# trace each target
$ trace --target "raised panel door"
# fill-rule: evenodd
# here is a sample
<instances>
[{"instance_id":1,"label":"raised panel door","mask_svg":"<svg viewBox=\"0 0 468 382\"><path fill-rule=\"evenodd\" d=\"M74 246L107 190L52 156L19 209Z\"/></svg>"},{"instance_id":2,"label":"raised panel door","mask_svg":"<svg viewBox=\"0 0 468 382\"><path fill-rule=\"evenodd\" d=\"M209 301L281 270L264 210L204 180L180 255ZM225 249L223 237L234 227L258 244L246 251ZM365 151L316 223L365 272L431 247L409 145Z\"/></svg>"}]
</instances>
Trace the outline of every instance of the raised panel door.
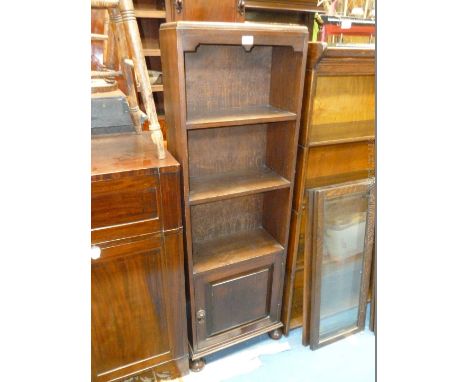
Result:
<instances>
[{"instance_id":1,"label":"raised panel door","mask_svg":"<svg viewBox=\"0 0 468 382\"><path fill-rule=\"evenodd\" d=\"M109 243L101 248L101 258L92 261L91 275L92 287L91 303L92 325L92 369L94 381L107 381L139 371L171 359L171 346L169 334L167 307L170 302L165 294L165 278L166 268L163 249L160 237L156 235L149 235L146 239L119 245Z\"/></svg>"},{"instance_id":2,"label":"raised panel door","mask_svg":"<svg viewBox=\"0 0 468 382\"><path fill-rule=\"evenodd\" d=\"M259 258L252 261L247 261L235 264L211 271L196 275L195 282L197 333L198 339L196 349L198 351L223 342L251 331L265 327L279 321L279 293L280 285L282 253L277 253Z\"/></svg>"}]
</instances>

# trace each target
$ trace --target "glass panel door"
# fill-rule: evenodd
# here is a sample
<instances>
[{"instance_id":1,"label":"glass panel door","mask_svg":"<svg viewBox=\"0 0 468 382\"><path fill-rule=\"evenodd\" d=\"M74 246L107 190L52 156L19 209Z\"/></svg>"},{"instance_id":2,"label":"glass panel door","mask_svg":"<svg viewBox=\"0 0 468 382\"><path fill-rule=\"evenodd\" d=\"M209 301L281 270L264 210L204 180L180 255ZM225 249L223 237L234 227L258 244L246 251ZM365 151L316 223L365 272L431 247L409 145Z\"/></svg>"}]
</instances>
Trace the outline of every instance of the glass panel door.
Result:
<instances>
[{"instance_id":1,"label":"glass panel door","mask_svg":"<svg viewBox=\"0 0 468 382\"><path fill-rule=\"evenodd\" d=\"M310 285L305 286L309 291L312 304L309 314L310 326L310 343L312 348L316 348L363 329L364 325L366 298L368 292L370 277L370 265L373 239L375 202L374 179L367 179L308 190L309 198L309 217L306 232L305 266L310 275Z\"/></svg>"},{"instance_id":2,"label":"glass panel door","mask_svg":"<svg viewBox=\"0 0 468 382\"><path fill-rule=\"evenodd\" d=\"M345 195L324 201L324 217L323 242L320 309L320 339L326 338L357 327L358 323L358 314L361 280L362 276L368 204L368 194Z\"/></svg>"}]
</instances>

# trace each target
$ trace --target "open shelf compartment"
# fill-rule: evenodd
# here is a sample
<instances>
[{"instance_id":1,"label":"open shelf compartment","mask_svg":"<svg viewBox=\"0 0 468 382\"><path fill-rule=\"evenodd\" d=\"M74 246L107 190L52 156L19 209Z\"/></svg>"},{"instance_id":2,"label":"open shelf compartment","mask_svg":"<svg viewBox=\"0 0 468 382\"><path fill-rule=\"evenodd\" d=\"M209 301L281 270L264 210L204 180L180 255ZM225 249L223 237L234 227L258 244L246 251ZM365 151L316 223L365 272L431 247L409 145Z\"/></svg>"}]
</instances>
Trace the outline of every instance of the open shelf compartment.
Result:
<instances>
[{"instance_id":1,"label":"open shelf compartment","mask_svg":"<svg viewBox=\"0 0 468 382\"><path fill-rule=\"evenodd\" d=\"M190 190L189 201L191 205L284 188L289 188L293 172L291 167L293 151L291 149L294 143L292 122L280 122L276 123L195 130L188 132Z\"/></svg>"},{"instance_id":2,"label":"open shelf compartment","mask_svg":"<svg viewBox=\"0 0 468 382\"><path fill-rule=\"evenodd\" d=\"M226 266L251 259L280 252L284 249L266 230L260 227L254 230L242 232L203 242L194 245L194 257L195 261L193 270L194 274L205 272L220 267Z\"/></svg>"},{"instance_id":3,"label":"open shelf compartment","mask_svg":"<svg viewBox=\"0 0 468 382\"><path fill-rule=\"evenodd\" d=\"M166 18L165 1L163 0L135 0L133 1L135 12L135 16L138 18L162 19Z\"/></svg>"},{"instance_id":4,"label":"open shelf compartment","mask_svg":"<svg viewBox=\"0 0 468 382\"><path fill-rule=\"evenodd\" d=\"M156 57L160 56L160 50L159 33L160 23L158 20L154 20L145 18L138 18L137 21L139 29L143 50L143 54L148 57L154 56ZM159 20L162 22L165 20Z\"/></svg>"},{"instance_id":5,"label":"open shelf compartment","mask_svg":"<svg viewBox=\"0 0 468 382\"><path fill-rule=\"evenodd\" d=\"M308 130L308 146L314 146L370 140L375 139L375 75L354 76L317 76L316 87L312 108L312 116Z\"/></svg>"},{"instance_id":6,"label":"open shelf compartment","mask_svg":"<svg viewBox=\"0 0 468 382\"><path fill-rule=\"evenodd\" d=\"M208 271L251 259L284 251L287 238L287 202L290 190L288 189L272 191L203 204L191 206L192 234L192 247L193 269L194 274Z\"/></svg>"},{"instance_id":7,"label":"open shelf compartment","mask_svg":"<svg viewBox=\"0 0 468 382\"><path fill-rule=\"evenodd\" d=\"M297 101L297 92L294 86L301 65L302 53L294 52L293 48L288 46L255 46L249 51L238 45L212 45L200 44L194 52L185 52L185 66L187 114L186 129L196 129L214 127L296 120Z\"/></svg>"}]
</instances>

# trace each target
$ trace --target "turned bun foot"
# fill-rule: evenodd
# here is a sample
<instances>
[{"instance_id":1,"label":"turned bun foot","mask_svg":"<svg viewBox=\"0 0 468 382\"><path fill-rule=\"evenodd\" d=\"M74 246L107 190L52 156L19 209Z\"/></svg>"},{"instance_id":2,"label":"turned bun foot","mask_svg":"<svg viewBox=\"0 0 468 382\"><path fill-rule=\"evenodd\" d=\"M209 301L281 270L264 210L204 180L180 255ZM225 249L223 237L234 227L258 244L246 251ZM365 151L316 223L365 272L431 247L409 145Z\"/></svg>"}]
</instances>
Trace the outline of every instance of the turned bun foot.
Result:
<instances>
[{"instance_id":1,"label":"turned bun foot","mask_svg":"<svg viewBox=\"0 0 468 382\"><path fill-rule=\"evenodd\" d=\"M282 336L282 330L283 329L279 328L268 333L269 337L274 340L279 340Z\"/></svg>"},{"instance_id":2,"label":"turned bun foot","mask_svg":"<svg viewBox=\"0 0 468 382\"><path fill-rule=\"evenodd\" d=\"M203 358L199 358L201 359L191 360L190 360L189 364L190 370L194 372L198 372L202 370L204 368L205 364L205 359Z\"/></svg>"}]
</instances>

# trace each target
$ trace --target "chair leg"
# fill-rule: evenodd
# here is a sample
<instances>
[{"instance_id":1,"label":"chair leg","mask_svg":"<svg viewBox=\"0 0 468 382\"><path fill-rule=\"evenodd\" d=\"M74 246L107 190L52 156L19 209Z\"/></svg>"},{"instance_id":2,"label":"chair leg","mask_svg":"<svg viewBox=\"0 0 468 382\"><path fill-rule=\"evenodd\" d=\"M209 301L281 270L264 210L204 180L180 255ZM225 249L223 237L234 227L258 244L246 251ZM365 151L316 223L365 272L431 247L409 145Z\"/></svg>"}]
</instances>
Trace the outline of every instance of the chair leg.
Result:
<instances>
[{"instance_id":1,"label":"chair leg","mask_svg":"<svg viewBox=\"0 0 468 382\"><path fill-rule=\"evenodd\" d=\"M135 83L134 83L132 70L133 64L131 60L127 59L122 61L122 70L125 79L127 92L127 98L129 106L131 117L136 131L139 135L142 131L141 120L141 114L135 89Z\"/></svg>"}]
</instances>

